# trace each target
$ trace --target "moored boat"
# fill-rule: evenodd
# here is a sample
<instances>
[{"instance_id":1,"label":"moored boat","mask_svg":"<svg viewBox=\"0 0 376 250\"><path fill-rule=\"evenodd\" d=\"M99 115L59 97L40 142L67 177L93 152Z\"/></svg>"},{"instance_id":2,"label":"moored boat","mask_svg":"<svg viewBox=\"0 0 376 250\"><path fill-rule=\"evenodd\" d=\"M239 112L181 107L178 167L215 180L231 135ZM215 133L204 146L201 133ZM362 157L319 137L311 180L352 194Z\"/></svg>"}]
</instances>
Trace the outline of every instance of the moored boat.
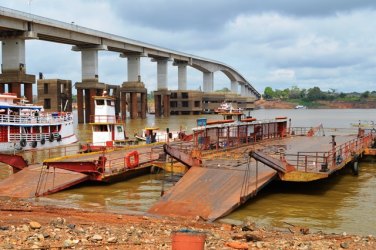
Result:
<instances>
[{"instance_id":1,"label":"moored boat","mask_svg":"<svg viewBox=\"0 0 376 250\"><path fill-rule=\"evenodd\" d=\"M125 127L125 123L120 118L116 116L115 111L115 98L105 94L101 96L94 96L94 104L95 108L94 115L91 116L90 124L92 128L92 143L82 145L81 150L83 152L101 151L107 147L121 147L132 144L137 143L137 140L131 140L126 136Z\"/></svg>"},{"instance_id":2,"label":"moored boat","mask_svg":"<svg viewBox=\"0 0 376 250\"><path fill-rule=\"evenodd\" d=\"M160 130L159 127L147 127L142 130L142 135L137 135L136 133L135 138L136 138L141 141L145 141L147 144L151 143L162 142L166 142L178 140L190 140L190 138L188 134L187 136L183 130L173 131L168 129L164 130Z\"/></svg>"},{"instance_id":3,"label":"moored boat","mask_svg":"<svg viewBox=\"0 0 376 250\"><path fill-rule=\"evenodd\" d=\"M241 112L244 110L241 108L234 108L231 103L224 102L216 109L215 110L216 113L226 113L231 112L229 113L237 112Z\"/></svg>"},{"instance_id":4,"label":"moored boat","mask_svg":"<svg viewBox=\"0 0 376 250\"><path fill-rule=\"evenodd\" d=\"M4 93L0 95L0 151L26 150L33 149L46 148L65 145L77 142L77 138L74 132L73 115L69 112L44 112L43 106L28 104L26 99L19 98L13 93Z\"/></svg>"}]
</instances>

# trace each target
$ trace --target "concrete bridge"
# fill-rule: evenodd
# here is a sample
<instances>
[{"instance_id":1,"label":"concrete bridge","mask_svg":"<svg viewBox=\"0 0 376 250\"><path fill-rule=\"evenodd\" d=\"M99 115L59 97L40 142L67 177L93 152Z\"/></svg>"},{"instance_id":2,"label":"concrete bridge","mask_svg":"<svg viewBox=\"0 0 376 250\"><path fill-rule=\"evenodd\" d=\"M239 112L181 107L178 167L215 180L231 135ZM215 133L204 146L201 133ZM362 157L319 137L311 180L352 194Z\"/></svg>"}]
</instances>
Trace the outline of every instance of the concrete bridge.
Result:
<instances>
[{"instance_id":1,"label":"concrete bridge","mask_svg":"<svg viewBox=\"0 0 376 250\"><path fill-rule=\"evenodd\" d=\"M38 16L6 8L0 6L0 39L2 43L2 73L0 77L0 92L4 91L4 87L7 83L9 92L21 93L21 83L24 87L24 95L32 101L32 85L35 81L35 76L26 74L25 53L25 40L34 39L73 45L71 50L81 52L82 64L82 82L76 84L79 107L85 101L85 106L90 108L90 98L105 89L105 84L99 82L98 69L98 51L105 50L120 53L121 57L127 58L128 76L127 82L141 82L140 57L148 57L157 63L157 90L167 90L168 70L168 61L173 61L173 65L178 66L178 90L187 90L187 66L190 66L202 72L203 76L202 91L207 92L214 92L214 73L221 70L229 79L231 83L231 92L257 99L261 97L257 91L241 74L231 67L220 62L173 50L91 29ZM240 92L237 90L240 84ZM84 100L84 96L89 97Z\"/></svg>"}]
</instances>

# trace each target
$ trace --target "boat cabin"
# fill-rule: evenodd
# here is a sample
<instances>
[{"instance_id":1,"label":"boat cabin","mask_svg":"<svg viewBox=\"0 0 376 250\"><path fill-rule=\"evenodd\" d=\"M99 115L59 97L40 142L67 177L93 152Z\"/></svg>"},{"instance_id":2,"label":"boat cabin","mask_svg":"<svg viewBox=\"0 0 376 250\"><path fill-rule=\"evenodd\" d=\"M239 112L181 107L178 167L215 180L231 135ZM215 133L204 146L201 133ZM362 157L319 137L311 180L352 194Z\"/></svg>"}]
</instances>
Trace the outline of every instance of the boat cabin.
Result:
<instances>
[{"instance_id":1,"label":"boat cabin","mask_svg":"<svg viewBox=\"0 0 376 250\"><path fill-rule=\"evenodd\" d=\"M102 96L94 96L94 103L95 111L93 116L92 116L90 125L92 126L92 142L94 146L111 146L117 142L126 141L125 128L125 124L116 116L115 111L115 98L108 96L104 95Z\"/></svg>"}]
</instances>

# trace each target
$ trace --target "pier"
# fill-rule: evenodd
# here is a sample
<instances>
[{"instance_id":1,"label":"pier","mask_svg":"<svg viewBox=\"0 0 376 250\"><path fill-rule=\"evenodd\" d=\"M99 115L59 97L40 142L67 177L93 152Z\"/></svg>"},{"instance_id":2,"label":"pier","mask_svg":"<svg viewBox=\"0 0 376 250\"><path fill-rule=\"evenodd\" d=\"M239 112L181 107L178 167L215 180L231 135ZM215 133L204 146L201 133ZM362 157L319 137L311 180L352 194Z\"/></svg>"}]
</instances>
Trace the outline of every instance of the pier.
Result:
<instances>
[{"instance_id":1,"label":"pier","mask_svg":"<svg viewBox=\"0 0 376 250\"><path fill-rule=\"evenodd\" d=\"M165 151L173 157L187 165L191 164L190 169L174 187L162 197L162 199L149 209L149 213L167 216L198 217L211 221L215 220L228 214L246 202L267 184L274 179L293 182L309 182L330 177L334 173L350 164L354 174L358 172L358 160L367 151L369 155L370 148L375 146L375 135L369 130L367 134L360 130L354 135L312 136L312 132L292 136L276 133L272 136L263 134L259 136L268 138L258 143L254 143L241 146L237 145L231 148L215 148L202 153L199 158L193 156L191 160L187 160L192 153L182 152L176 153L176 149L165 147ZM230 141L235 141L227 136L227 141L222 141L221 144L226 144ZM231 130L221 126L220 130ZM196 164L199 159L202 165ZM206 131L200 135L210 132ZM222 134L218 131L217 135Z\"/></svg>"},{"instance_id":2,"label":"pier","mask_svg":"<svg viewBox=\"0 0 376 250\"><path fill-rule=\"evenodd\" d=\"M0 161L14 167L15 174L0 182L0 196L21 197L37 197L60 191L86 181L111 183L126 180L135 176L152 172L153 167L163 168L173 172L173 165L185 166L188 170L175 186L165 192L161 199L147 211L152 214L167 216L199 217L205 220L213 221L230 213L253 197L264 187L273 180L296 182L310 182L327 178L344 167L350 166L356 175L358 170L357 163L363 154L375 154L375 134L371 131L360 130L354 133L332 135L328 136L318 135L319 128L300 130L288 128L285 116L260 122L253 119L242 122L215 123L194 129L193 140L188 142L172 142L168 144L151 144L114 148L92 153L67 155L60 157L51 157L38 164L27 165L19 156L0 157ZM60 148L60 152L67 151Z\"/></svg>"}]
</instances>

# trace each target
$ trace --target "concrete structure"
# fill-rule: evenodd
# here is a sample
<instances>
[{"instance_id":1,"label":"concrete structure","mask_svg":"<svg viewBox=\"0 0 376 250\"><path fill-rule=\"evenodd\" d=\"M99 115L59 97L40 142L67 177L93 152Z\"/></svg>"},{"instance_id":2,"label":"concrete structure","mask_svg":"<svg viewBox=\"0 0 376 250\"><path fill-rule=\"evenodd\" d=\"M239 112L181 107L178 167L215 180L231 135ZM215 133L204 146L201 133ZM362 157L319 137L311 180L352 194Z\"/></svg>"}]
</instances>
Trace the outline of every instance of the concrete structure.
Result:
<instances>
[{"instance_id":1,"label":"concrete structure","mask_svg":"<svg viewBox=\"0 0 376 250\"><path fill-rule=\"evenodd\" d=\"M38 99L38 103L44 106L45 111L52 112L50 111L67 112L72 112L72 84L70 80L54 79L38 79L37 84Z\"/></svg>"},{"instance_id":2,"label":"concrete structure","mask_svg":"<svg viewBox=\"0 0 376 250\"><path fill-rule=\"evenodd\" d=\"M147 90L142 82L124 82L120 90L121 92L121 116L124 121L126 117L127 110L129 110L130 116L131 119L138 118L146 118L147 106Z\"/></svg>"},{"instance_id":3,"label":"concrete structure","mask_svg":"<svg viewBox=\"0 0 376 250\"><path fill-rule=\"evenodd\" d=\"M161 94L155 105L165 108L160 113L169 114L168 108L165 104L169 102L167 66L169 61L174 61L174 65L178 65L179 77L178 90L185 90L187 86L187 75L186 66L190 66L202 72L203 76L202 90L209 93L214 91L214 73L220 71L228 77L231 83L231 89L234 93L238 93L238 85L242 85L242 90L248 89L250 91L240 91L241 96L248 95L257 99L262 97L245 78L237 71L224 63L205 58L156 46L138 41L75 25L62 22L6 8L0 6L0 38L4 41L10 37L10 46L3 47L3 72L0 83L14 83L10 87L18 92L18 86L21 82L25 84L24 92L29 96L31 87L27 84L33 81L33 77L25 74L24 53L24 47L25 39L36 39L73 45L73 50L82 52L82 82L76 83L78 101L79 123L86 121L94 111L93 106L92 96L101 94L105 88L105 84L99 81L98 70L98 50L106 50L116 52L128 58L128 82L140 81L141 76L139 62L140 56L147 56L156 61L158 74L157 79L158 90ZM11 49L18 43L21 52L17 55L16 49ZM11 59L10 55L16 55L15 59ZM86 107L85 119L83 107Z\"/></svg>"},{"instance_id":4,"label":"concrete structure","mask_svg":"<svg viewBox=\"0 0 376 250\"><path fill-rule=\"evenodd\" d=\"M35 82L35 75L26 74L25 51L25 39L29 39L27 31L23 32L17 31L9 31L5 32L0 32L0 39L2 42L2 61L1 68L2 74L0 74L0 94L6 91L8 92L17 94L18 97L25 96L29 102L33 102L32 84L36 83Z\"/></svg>"},{"instance_id":5,"label":"concrete structure","mask_svg":"<svg viewBox=\"0 0 376 250\"><path fill-rule=\"evenodd\" d=\"M226 102L231 103L234 108L241 108L245 111L252 111L255 107L254 102L256 98L248 97L243 97L237 94L231 93L216 93L218 92L209 93L198 91L184 91L179 90L175 91L169 91L170 99L170 115L190 115L206 113L214 113L214 110L218 108L222 102ZM157 109L156 111L156 117L157 115Z\"/></svg>"}]
</instances>

